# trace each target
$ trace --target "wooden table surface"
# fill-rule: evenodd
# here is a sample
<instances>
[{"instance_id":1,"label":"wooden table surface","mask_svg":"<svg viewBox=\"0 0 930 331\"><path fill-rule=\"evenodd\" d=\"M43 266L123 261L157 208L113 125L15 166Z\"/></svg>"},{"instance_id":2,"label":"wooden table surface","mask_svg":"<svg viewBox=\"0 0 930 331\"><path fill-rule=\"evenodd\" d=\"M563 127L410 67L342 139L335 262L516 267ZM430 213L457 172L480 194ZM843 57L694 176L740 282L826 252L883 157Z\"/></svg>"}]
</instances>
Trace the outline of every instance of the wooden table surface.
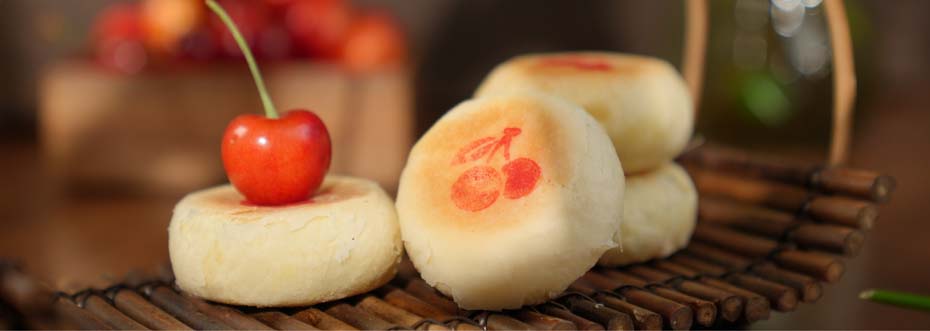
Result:
<instances>
[{"instance_id":1,"label":"wooden table surface","mask_svg":"<svg viewBox=\"0 0 930 331\"><path fill-rule=\"evenodd\" d=\"M58 289L69 290L89 286L101 286L130 272L152 272L168 262L167 245L167 227L173 206L179 197L116 197L109 194L80 196L62 191L42 175L42 168L34 144L17 143L13 144L0 144L0 154L4 154L4 162L0 162L0 173L4 174L4 188L0 193L0 258L11 259L21 263L28 273Z\"/></svg>"}]
</instances>

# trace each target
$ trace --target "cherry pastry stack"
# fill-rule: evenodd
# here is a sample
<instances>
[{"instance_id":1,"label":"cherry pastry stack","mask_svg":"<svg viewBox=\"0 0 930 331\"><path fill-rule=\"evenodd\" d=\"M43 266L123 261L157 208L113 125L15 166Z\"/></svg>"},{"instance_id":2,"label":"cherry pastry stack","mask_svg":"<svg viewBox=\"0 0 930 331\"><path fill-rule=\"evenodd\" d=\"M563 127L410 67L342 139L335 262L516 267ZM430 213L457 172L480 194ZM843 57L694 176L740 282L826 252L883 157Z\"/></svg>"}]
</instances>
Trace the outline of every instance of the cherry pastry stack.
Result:
<instances>
[{"instance_id":1,"label":"cherry pastry stack","mask_svg":"<svg viewBox=\"0 0 930 331\"><path fill-rule=\"evenodd\" d=\"M629 264L667 256L687 244L696 222L697 195L692 180L681 167L673 163L673 159L683 150L693 130L693 105L684 80L670 64L658 59L641 56L602 52L573 52L519 56L500 65L491 72L476 92L477 96L516 91L532 91L558 97L577 104L598 120L608 133L622 163L626 181L623 218L620 231L615 239L622 243L621 247L609 250L600 260L600 264L610 266Z\"/></svg>"}]
</instances>

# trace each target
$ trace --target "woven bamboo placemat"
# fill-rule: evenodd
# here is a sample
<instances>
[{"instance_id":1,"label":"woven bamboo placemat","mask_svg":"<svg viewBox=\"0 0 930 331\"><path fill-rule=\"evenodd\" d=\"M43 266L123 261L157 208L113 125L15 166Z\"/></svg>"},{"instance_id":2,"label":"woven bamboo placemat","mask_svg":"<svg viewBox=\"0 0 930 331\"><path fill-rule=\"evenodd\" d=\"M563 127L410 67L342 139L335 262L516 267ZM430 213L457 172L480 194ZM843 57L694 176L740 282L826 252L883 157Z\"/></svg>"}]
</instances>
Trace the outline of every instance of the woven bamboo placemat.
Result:
<instances>
[{"instance_id":1,"label":"woven bamboo placemat","mask_svg":"<svg viewBox=\"0 0 930 331\"><path fill-rule=\"evenodd\" d=\"M64 327L88 329L229 329L332 330L363 329L565 330L572 329L597 330L723 328L743 326L769 318L773 312L790 312L800 304L816 302L823 294L822 284L839 281L844 272L844 259L856 256L864 244L865 234L876 222L879 203L887 200L895 185L893 178L869 171L842 167L813 166L753 156L729 149L704 146L688 152L679 159L692 176L700 194L699 221L689 246L667 258L621 268L593 268L564 293L550 302L513 311L494 312L461 310L449 299L426 284L407 261L390 284L366 294L311 307L280 309L260 309L216 304L183 294L173 286L170 272L148 279L130 279L105 289L88 289L75 293L52 293L8 265L0 269L0 295L32 327Z\"/></svg>"}]
</instances>

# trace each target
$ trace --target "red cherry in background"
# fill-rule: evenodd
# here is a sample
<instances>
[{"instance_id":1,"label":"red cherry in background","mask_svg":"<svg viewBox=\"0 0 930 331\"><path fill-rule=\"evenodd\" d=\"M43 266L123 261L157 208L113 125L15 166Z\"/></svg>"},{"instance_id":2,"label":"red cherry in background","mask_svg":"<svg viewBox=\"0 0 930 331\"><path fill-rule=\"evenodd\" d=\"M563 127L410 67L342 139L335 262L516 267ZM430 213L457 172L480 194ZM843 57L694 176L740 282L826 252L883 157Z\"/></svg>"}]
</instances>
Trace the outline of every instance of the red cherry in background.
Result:
<instances>
[{"instance_id":1,"label":"red cherry in background","mask_svg":"<svg viewBox=\"0 0 930 331\"><path fill-rule=\"evenodd\" d=\"M294 52L294 44L293 37L289 34L284 25L276 16L282 9L274 3L249 0L222 0L218 2L224 7L248 44L258 58L270 60L279 60L291 56ZM225 25L218 19L214 18L209 21L219 43L222 54L229 57L241 57L242 53L234 39L227 33Z\"/></svg>"},{"instance_id":2,"label":"red cherry in background","mask_svg":"<svg viewBox=\"0 0 930 331\"><path fill-rule=\"evenodd\" d=\"M298 48L306 55L326 59L335 59L340 55L342 44L345 39L353 19L354 14L351 5L345 0L291 0L285 11L285 23L288 30L294 38Z\"/></svg>"},{"instance_id":3,"label":"red cherry in background","mask_svg":"<svg viewBox=\"0 0 930 331\"><path fill-rule=\"evenodd\" d=\"M235 24L237 28L249 47L254 48L257 46L259 37L262 31L266 29L272 19L270 16L270 10L264 2L254 1L232 0L216 0L226 10L228 15ZM209 21L210 26L216 35L221 53L226 56L235 58L242 57L242 52L236 40L230 35L224 22L220 19L216 17L212 17Z\"/></svg>"},{"instance_id":4,"label":"red cherry in background","mask_svg":"<svg viewBox=\"0 0 930 331\"><path fill-rule=\"evenodd\" d=\"M342 65L351 70L361 72L375 71L404 63L407 57L407 43L399 24L392 16L385 12L371 11L360 15L353 23L348 32L340 54Z\"/></svg>"},{"instance_id":5,"label":"red cherry in background","mask_svg":"<svg viewBox=\"0 0 930 331\"><path fill-rule=\"evenodd\" d=\"M140 23L141 13L140 5L133 3L122 3L112 5L102 12L95 20L95 24L92 31L94 51L97 62L107 68L124 73L135 73L141 71L149 61L149 55L145 49L143 28Z\"/></svg>"},{"instance_id":6,"label":"red cherry in background","mask_svg":"<svg viewBox=\"0 0 930 331\"><path fill-rule=\"evenodd\" d=\"M330 166L331 154L331 141L326 127L319 117L306 110L290 111L280 118L266 90L257 64L245 39L224 9L213 0L206 0L207 5L229 29L233 39L241 50L255 81L267 117L256 115L242 115L235 118L226 129L222 143L222 158L227 175L234 187L252 203L262 205L282 205L306 200L319 188Z\"/></svg>"},{"instance_id":7,"label":"red cherry in background","mask_svg":"<svg viewBox=\"0 0 930 331\"><path fill-rule=\"evenodd\" d=\"M214 59L220 52L218 41L214 38L214 34L208 26L201 26L187 34L179 41L177 57L184 60L203 61Z\"/></svg>"},{"instance_id":8,"label":"red cherry in background","mask_svg":"<svg viewBox=\"0 0 930 331\"><path fill-rule=\"evenodd\" d=\"M258 34L256 42L256 55L260 58L270 60L279 60L288 58L295 53L295 49L293 39L282 25L270 24L264 27Z\"/></svg>"},{"instance_id":9,"label":"red cherry in background","mask_svg":"<svg viewBox=\"0 0 930 331\"><path fill-rule=\"evenodd\" d=\"M292 110L279 119L272 119L252 114L238 116L227 127L222 143L222 153L223 163L229 180L249 202L261 205L277 205L303 201L312 195L320 186L330 165L331 153L331 141L325 125L317 115L305 110Z\"/></svg>"},{"instance_id":10,"label":"red cherry in background","mask_svg":"<svg viewBox=\"0 0 930 331\"><path fill-rule=\"evenodd\" d=\"M141 24L145 37L146 46L156 54L162 56L173 57L177 55L180 50L182 40L200 26L204 14L205 8L202 2L194 0L144 0L140 2L141 8Z\"/></svg>"},{"instance_id":11,"label":"red cherry in background","mask_svg":"<svg viewBox=\"0 0 930 331\"><path fill-rule=\"evenodd\" d=\"M289 5L295 1L296 0L265 0L264 2L270 6L277 9L278 8L285 7Z\"/></svg>"}]
</instances>

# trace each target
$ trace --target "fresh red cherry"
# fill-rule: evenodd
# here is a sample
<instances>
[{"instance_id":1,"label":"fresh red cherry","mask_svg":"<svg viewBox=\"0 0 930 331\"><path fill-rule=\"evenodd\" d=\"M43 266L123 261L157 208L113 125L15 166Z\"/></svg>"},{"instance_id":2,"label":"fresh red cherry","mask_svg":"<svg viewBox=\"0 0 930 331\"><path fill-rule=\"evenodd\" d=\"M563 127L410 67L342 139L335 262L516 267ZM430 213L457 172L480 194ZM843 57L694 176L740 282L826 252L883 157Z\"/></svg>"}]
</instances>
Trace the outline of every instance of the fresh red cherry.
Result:
<instances>
[{"instance_id":1,"label":"fresh red cherry","mask_svg":"<svg viewBox=\"0 0 930 331\"><path fill-rule=\"evenodd\" d=\"M222 158L227 175L232 184L244 195L249 202L261 205L278 205L302 201L309 197L319 188L330 165L331 153L331 141L327 130L321 119L313 113L305 110L292 110L279 119L271 119L260 115L250 114L237 116L226 129L222 144Z\"/></svg>"},{"instance_id":2,"label":"fresh red cherry","mask_svg":"<svg viewBox=\"0 0 930 331\"><path fill-rule=\"evenodd\" d=\"M226 129L222 143L222 156L224 166L231 183L251 203L261 205L282 205L306 200L319 188L329 167L331 158L331 144L329 134L322 120L310 111L302 110L290 111L280 118L265 88L260 72L246 41L223 8L213 0L206 0L207 5L229 29L247 62L256 84L267 117L256 115L242 115L235 118Z\"/></svg>"}]
</instances>

